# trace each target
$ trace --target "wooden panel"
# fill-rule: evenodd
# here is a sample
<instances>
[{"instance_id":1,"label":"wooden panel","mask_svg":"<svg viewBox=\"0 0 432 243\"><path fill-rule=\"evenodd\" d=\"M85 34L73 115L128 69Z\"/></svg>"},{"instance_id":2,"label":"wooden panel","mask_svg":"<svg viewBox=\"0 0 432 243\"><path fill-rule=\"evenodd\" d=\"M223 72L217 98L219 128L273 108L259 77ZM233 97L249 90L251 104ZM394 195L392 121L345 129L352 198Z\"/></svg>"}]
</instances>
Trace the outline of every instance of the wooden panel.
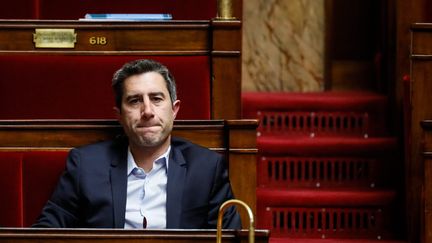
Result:
<instances>
[{"instance_id":1,"label":"wooden panel","mask_svg":"<svg viewBox=\"0 0 432 243\"><path fill-rule=\"evenodd\" d=\"M375 67L373 61L363 60L336 60L331 62L331 71L330 69L332 84L332 90L376 90L377 86L376 79L377 78L373 75Z\"/></svg>"},{"instance_id":2,"label":"wooden panel","mask_svg":"<svg viewBox=\"0 0 432 243\"><path fill-rule=\"evenodd\" d=\"M407 149L408 159L406 167L407 183L407 203L411 213L409 225L417 225L417 228L409 228L410 237L416 238L413 234L417 233L419 237L418 241L423 240L426 242L432 242L432 237L429 238L427 231L429 230L424 223L425 217L429 217L428 212L423 210L426 203L429 204L427 196L421 193L430 190L430 185L426 183L429 166L423 158L422 153L423 149L423 132L419 122L432 118L432 106L427 105L430 101L430 95L432 91L432 83L430 77L432 77L432 44L431 40L432 32L432 25L425 24L423 25L413 25L411 45L412 45L411 62L411 71L410 100L409 100L411 108L409 122L409 141Z\"/></svg>"},{"instance_id":3,"label":"wooden panel","mask_svg":"<svg viewBox=\"0 0 432 243\"><path fill-rule=\"evenodd\" d=\"M423 147L424 171L424 181L423 192L424 200L423 204L424 210L424 221L422 225L424 225L424 243L432 243L432 120L422 121L423 134L422 135Z\"/></svg>"},{"instance_id":4,"label":"wooden panel","mask_svg":"<svg viewBox=\"0 0 432 243\"><path fill-rule=\"evenodd\" d=\"M130 51L153 52L208 52L210 48L209 31L209 21L199 21L189 22L173 21L144 23L140 22L134 23L127 23L91 22L67 21L62 22L54 21L35 21L31 22L23 21L19 22L9 21L0 21L0 51L27 51L59 52L59 50L76 53L83 52L112 52L117 51L126 52ZM33 34L36 28L42 29L51 28L49 29L57 28L74 29L77 36L77 41L74 49L35 49L33 41ZM90 37L102 37L106 39L106 44L91 44Z\"/></svg>"},{"instance_id":5,"label":"wooden panel","mask_svg":"<svg viewBox=\"0 0 432 243\"><path fill-rule=\"evenodd\" d=\"M216 232L212 230L127 230L121 229L117 230L101 229L98 230L94 229L6 229L4 228L0 230L0 242L7 242L32 243L40 242L57 243L82 243L99 242L124 243L147 242L181 243L186 242L216 242ZM222 238L222 242L247 242L248 234L245 230L239 231L227 230L223 230ZM269 234L268 230L255 230L255 242L263 243L269 241Z\"/></svg>"},{"instance_id":6,"label":"wooden panel","mask_svg":"<svg viewBox=\"0 0 432 243\"><path fill-rule=\"evenodd\" d=\"M257 183L256 162L256 156L257 152L256 145L256 120L238 120L234 121L227 121L227 125L229 128L229 135L228 133L230 147L228 156L229 158L229 172L245 174L245 176L240 176L232 177L231 179L233 190L235 195L244 195L243 200L251 207L252 211L256 212L256 187ZM242 222L248 222L247 214L245 212L241 211ZM258 216L255 214L255 218ZM245 223L243 223L244 227Z\"/></svg>"},{"instance_id":7,"label":"wooden panel","mask_svg":"<svg viewBox=\"0 0 432 243\"><path fill-rule=\"evenodd\" d=\"M432 29L432 24L413 24L412 26L412 30L416 33L412 35L411 51L411 55L428 55L432 54L432 45L428 44L432 42L432 32L429 30Z\"/></svg>"},{"instance_id":8,"label":"wooden panel","mask_svg":"<svg viewBox=\"0 0 432 243\"><path fill-rule=\"evenodd\" d=\"M402 117L402 105L403 100L402 94L407 93L411 93L411 90L405 91L403 85L404 78L412 74L410 69L412 60L408 57L410 56L411 36L410 28L413 23L429 22L430 17L427 16L431 14L430 7L430 0L413 0L409 1L403 0L395 0L396 7L395 22L396 34L396 54L394 88L393 94L396 98L396 111L395 118ZM418 151L411 151L412 145L416 144L420 141L409 138L412 126L409 122L404 124L407 135L404 140L405 146L405 163L406 195L406 212L407 217L406 224L408 236L407 238L409 242L421 242L422 234L420 231L423 227L420 218L423 213L420 206L421 197L420 192L420 186L422 183L422 179L418 177L418 170L423 170L423 168L419 168L419 161L413 160L412 154L420 152ZM411 104L403 104L406 107L411 107ZM409 116L407 120L415 122ZM414 108L418 109L422 106Z\"/></svg>"},{"instance_id":9,"label":"wooden panel","mask_svg":"<svg viewBox=\"0 0 432 243\"><path fill-rule=\"evenodd\" d=\"M212 64L213 72L212 76L213 80L212 91L212 119L235 119L241 117L241 30L241 23L238 21L234 21L212 20L212 26L214 30L212 46Z\"/></svg>"},{"instance_id":10,"label":"wooden panel","mask_svg":"<svg viewBox=\"0 0 432 243\"><path fill-rule=\"evenodd\" d=\"M212 119L220 119L224 118L231 119L235 119L241 116L241 76L239 72L241 64L241 61L239 57L226 56L220 55L213 55L212 59L213 61L213 66L212 105Z\"/></svg>"},{"instance_id":11,"label":"wooden panel","mask_svg":"<svg viewBox=\"0 0 432 243\"><path fill-rule=\"evenodd\" d=\"M217 20L213 20L212 25L214 29L213 38L213 51L217 52L222 51L230 51L237 52L238 55L241 50L241 38L242 38L240 30L241 28L241 22L236 20L231 21Z\"/></svg>"},{"instance_id":12,"label":"wooden panel","mask_svg":"<svg viewBox=\"0 0 432 243\"><path fill-rule=\"evenodd\" d=\"M114 137L122 134L122 129L116 120L83 120L79 121L73 120L64 120L60 121L50 120L44 121L0 121L0 147L21 147L44 148L48 147L57 148L69 148L114 138ZM192 141L203 146L215 149L224 150L227 146L224 140L224 121L220 120L190 121L175 121L173 136L180 136Z\"/></svg>"}]
</instances>

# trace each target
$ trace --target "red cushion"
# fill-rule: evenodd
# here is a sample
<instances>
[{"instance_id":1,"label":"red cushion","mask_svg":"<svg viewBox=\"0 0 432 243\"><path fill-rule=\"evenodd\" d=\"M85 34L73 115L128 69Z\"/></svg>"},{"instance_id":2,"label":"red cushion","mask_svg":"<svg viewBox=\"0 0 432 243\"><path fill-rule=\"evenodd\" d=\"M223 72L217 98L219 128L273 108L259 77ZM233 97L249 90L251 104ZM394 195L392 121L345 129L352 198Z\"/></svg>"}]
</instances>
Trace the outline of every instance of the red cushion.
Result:
<instances>
[{"instance_id":1,"label":"red cushion","mask_svg":"<svg viewBox=\"0 0 432 243\"><path fill-rule=\"evenodd\" d=\"M22 227L23 225L22 194L22 156L20 153L8 152L1 152L0 161L0 193L1 197L0 202L0 227Z\"/></svg>"},{"instance_id":2,"label":"red cushion","mask_svg":"<svg viewBox=\"0 0 432 243\"><path fill-rule=\"evenodd\" d=\"M83 17L87 13L168 13L172 15L173 19L182 20L207 20L216 17L216 0L209 1L195 0L184 0L180 1L166 0L149 1L135 0L64 0L60 1L56 0L17 0L13 1L5 1L0 9L0 18L3 19L63 19L76 20Z\"/></svg>"},{"instance_id":3,"label":"red cushion","mask_svg":"<svg viewBox=\"0 0 432 243\"><path fill-rule=\"evenodd\" d=\"M315 189L293 189L287 190L264 188L257 188L257 195L258 201L261 206L286 207L298 206L302 207L311 206L331 206L333 207L338 206L349 207L363 205L372 206L387 205L393 201L396 195L395 190L355 189L329 189L325 190Z\"/></svg>"},{"instance_id":4,"label":"red cushion","mask_svg":"<svg viewBox=\"0 0 432 243\"><path fill-rule=\"evenodd\" d=\"M178 90L178 96L182 103L177 119L210 119L210 62L208 56L91 56L33 55L29 56L23 55L1 55L0 60L0 70L3 80L0 84L0 119L108 119L115 118L113 110L114 102L111 86L112 74L127 61L143 58L152 58L166 65L172 72L177 82Z\"/></svg>"},{"instance_id":5,"label":"red cushion","mask_svg":"<svg viewBox=\"0 0 432 243\"><path fill-rule=\"evenodd\" d=\"M336 111L359 111L380 112L385 109L387 102L387 98L383 95L366 91L330 91L326 92L311 92L307 93L289 92L246 92L242 93L242 116L245 118L257 118L257 111L267 111Z\"/></svg>"},{"instance_id":6,"label":"red cushion","mask_svg":"<svg viewBox=\"0 0 432 243\"><path fill-rule=\"evenodd\" d=\"M35 13L34 2L36 0L16 0L14 1L4 1L2 2L2 6L0 9L0 19L30 19L35 17Z\"/></svg>"},{"instance_id":7,"label":"red cushion","mask_svg":"<svg viewBox=\"0 0 432 243\"><path fill-rule=\"evenodd\" d=\"M292 136L288 138L276 136L263 136L257 138L257 146L261 154L268 156L271 155L298 155L302 156L321 155L364 155L362 156L381 154L385 151L387 152L392 151L396 148L397 140L392 137L362 138L348 138L330 137L316 138L301 136L298 137Z\"/></svg>"},{"instance_id":8,"label":"red cushion","mask_svg":"<svg viewBox=\"0 0 432 243\"><path fill-rule=\"evenodd\" d=\"M77 19L81 18L87 13L167 13L172 15L175 20L207 20L216 17L216 0L211 1L193 0L184 0L180 1L166 0L149 1L137 0L124 0L120 1L116 0L64 0L60 1L56 0L40 0L40 19Z\"/></svg>"},{"instance_id":9,"label":"red cushion","mask_svg":"<svg viewBox=\"0 0 432 243\"><path fill-rule=\"evenodd\" d=\"M32 225L41 212L42 208L50 197L56 185L61 174L64 170L68 151L36 151L34 152L28 152L24 154L23 161L23 202L24 224L24 228Z\"/></svg>"}]
</instances>

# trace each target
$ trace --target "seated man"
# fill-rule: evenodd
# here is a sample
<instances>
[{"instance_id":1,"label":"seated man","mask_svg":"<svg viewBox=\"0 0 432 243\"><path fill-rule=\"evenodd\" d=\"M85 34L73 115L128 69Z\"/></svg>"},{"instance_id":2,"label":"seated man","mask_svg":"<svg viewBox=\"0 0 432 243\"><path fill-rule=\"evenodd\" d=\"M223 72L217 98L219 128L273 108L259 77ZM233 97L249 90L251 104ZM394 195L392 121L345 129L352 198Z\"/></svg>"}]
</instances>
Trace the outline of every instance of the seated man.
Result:
<instances>
[{"instance_id":1,"label":"seated man","mask_svg":"<svg viewBox=\"0 0 432 243\"><path fill-rule=\"evenodd\" d=\"M52 196L43 209L34 227L101 228L152 228L159 229L168 228L195 229L216 228L218 209L223 202L233 198L227 170L224 163L223 156L180 138L171 137L173 122L180 107L180 103L177 99L175 81L167 68L160 63L150 60L138 60L126 64L114 74L112 85L114 91L116 104L115 110L126 136L110 141L103 142L72 149L69 154L65 170ZM223 228L241 228L240 218L234 206L224 213Z\"/></svg>"}]
</instances>

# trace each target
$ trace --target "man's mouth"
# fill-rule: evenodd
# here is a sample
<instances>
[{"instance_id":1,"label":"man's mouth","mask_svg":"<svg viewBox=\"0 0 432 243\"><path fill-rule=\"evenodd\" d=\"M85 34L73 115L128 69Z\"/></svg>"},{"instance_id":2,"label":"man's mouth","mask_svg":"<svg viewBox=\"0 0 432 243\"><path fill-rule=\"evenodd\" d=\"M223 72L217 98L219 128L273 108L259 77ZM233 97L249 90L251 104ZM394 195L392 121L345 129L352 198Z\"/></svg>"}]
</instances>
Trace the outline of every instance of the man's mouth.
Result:
<instances>
[{"instance_id":1,"label":"man's mouth","mask_svg":"<svg viewBox=\"0 0 432 243\"><path fill-rule=\"evenodd\" d=\"M137 125L137 128L143 128L141 129L150 128L157 127L160 125L156 124L140 124L142 125Z\"/></svg>"}]
</instances>

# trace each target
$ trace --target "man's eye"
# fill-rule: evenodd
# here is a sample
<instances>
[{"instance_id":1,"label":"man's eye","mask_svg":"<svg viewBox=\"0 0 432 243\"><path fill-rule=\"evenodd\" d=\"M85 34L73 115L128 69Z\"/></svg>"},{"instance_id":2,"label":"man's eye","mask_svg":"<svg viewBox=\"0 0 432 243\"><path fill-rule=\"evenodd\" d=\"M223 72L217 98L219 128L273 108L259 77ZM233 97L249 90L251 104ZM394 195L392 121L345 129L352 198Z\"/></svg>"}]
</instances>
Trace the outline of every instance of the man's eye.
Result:
<instances>
[{"instance_id":1,"label":"man's eye","mask_svg":"<svg viewBox=\"0 0 432 243\"><path fill-rule=\"evenodd\" d=\"M129 104L135 104L139 103L139 99L130 99L129 102Z\"/></svg>"},{"instance_id":2,"label":"man's eye","mask_svg":"<svg viewBox=\"0 0 432 243\"><path fill-rule=\"evenodd\" d=\"M151 99L155 102L159 102L163 101L163 98L161 97L154 97Z\"/></svg>"}]
</instances>

